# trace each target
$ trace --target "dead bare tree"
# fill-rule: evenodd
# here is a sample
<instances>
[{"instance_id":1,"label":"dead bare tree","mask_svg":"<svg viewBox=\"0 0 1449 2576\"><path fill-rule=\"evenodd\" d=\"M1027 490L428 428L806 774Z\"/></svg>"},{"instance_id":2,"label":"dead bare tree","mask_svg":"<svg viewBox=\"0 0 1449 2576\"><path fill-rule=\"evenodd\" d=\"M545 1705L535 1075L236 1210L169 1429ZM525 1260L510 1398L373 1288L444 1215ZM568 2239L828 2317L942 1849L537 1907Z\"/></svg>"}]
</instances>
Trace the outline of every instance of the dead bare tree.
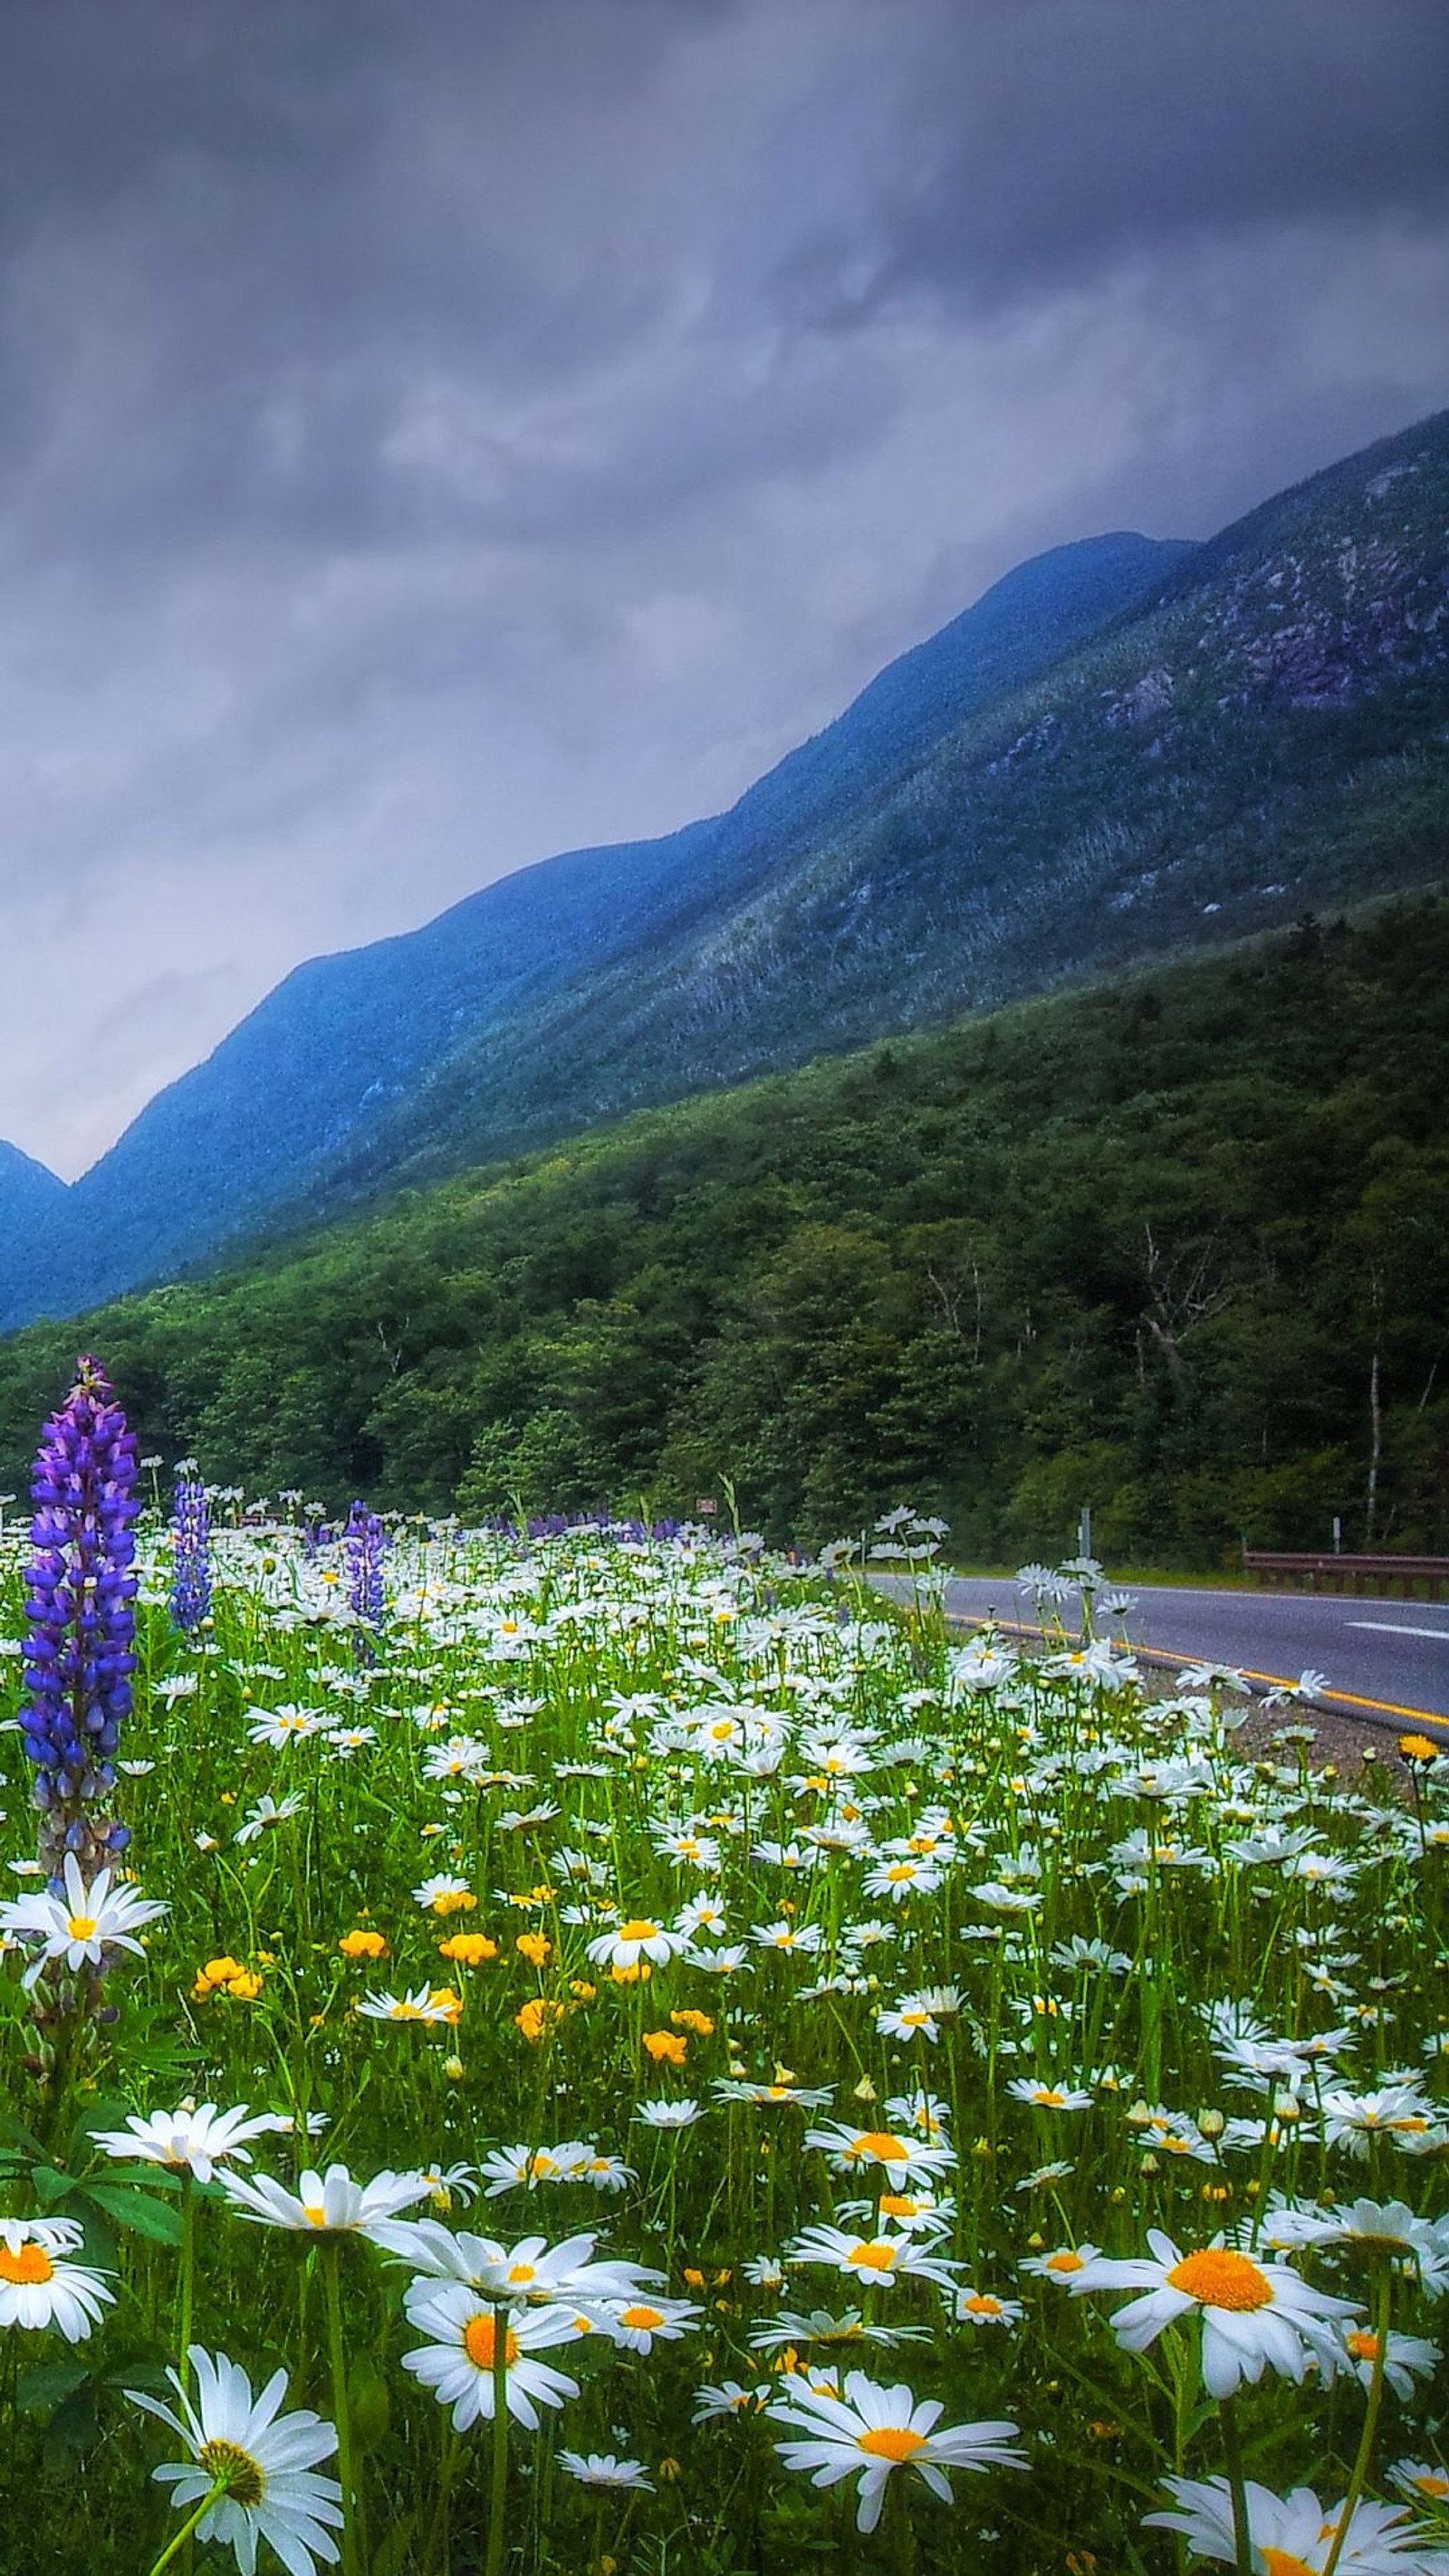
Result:
<instances>
[{"instance_id":1,"label":"dead bare tree","mask_svg":"<svg viewBox=\"0 0 1449 2576\"><path fill-rule=\"evenodd\" d=\"M1171 1253L1158 1243L1150 1221L1144 1223L1144 1249L1141 1267L1147 1297L1141 1320L1161 1351L1175 1383L1180 1383L1185 1373L1182 1345L1191 1334L1229 1303L1233 1290L1224 1275L1216 1236L1190 1243Z\"/></svg>"}]
</instances>

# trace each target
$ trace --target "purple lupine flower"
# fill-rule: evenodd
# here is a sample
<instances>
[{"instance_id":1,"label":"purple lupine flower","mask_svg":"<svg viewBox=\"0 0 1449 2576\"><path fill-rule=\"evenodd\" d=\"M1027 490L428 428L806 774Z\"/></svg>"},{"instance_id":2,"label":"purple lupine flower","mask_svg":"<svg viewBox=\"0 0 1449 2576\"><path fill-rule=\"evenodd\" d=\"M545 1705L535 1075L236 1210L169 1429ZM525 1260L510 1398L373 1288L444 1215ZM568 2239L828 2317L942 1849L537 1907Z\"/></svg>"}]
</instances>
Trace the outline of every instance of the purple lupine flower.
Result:
<instances>
[{"instance_id":1,"label":"purple lupine flower","mask_svg":"<svg viewBox=\"0 0 1449 2576\"><path fill-rule=\"evenodd\" d=\"M375 1631L382 1627L385 1613L383 1566L388 1544L387 1532L381 1518L359 1500L352 1505L345 1531L349 1576L349 1603L357 1619Z\"/></svg>"},{"instance_id":2,"label":"purple lupine flower","mask_svg":"<svg viewBox=\"0 0 1449 2576\"><path fill-rule=\"evenodd\" d=\"M192 1460L177 1463L173 1531L174 1578L171 1605L176 1624L189 1635L210 1615L213 1591L210 1558L210 1513L207 1489Z\"/></svg>"},{"instance_id":3,"label":"purple lupine flower","mask_svg":"<svg viewBox=\"0 0 1449 2576\"><path fill-rule=\"evenodd\" d=\"M87 1879L126 1848L129 1833L103 1813L115 1780L114 1760L121 1724L131 1710L134 1650L136 1443L98 1361L83 1355L70 1396L45 1428L33 1475L32 1560L27 1571L29 1630L24 1671L27 1699L19 1715L25 1751L36 1771L32 1800L42 1814L38 1851L58 1891L66 1855L74 1852Z\"/></svg>"}]
</instances>

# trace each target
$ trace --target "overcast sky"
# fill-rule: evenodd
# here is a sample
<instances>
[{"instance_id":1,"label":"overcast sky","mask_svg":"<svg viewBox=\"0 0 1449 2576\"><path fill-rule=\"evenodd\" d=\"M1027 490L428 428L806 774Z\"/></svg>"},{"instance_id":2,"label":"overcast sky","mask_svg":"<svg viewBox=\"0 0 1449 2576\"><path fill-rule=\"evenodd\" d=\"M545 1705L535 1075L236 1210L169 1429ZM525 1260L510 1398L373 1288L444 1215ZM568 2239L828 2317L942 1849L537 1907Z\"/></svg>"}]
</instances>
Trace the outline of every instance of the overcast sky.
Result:
<instances>
[{"instance_id":1,"label":"overcast sky","mask_svg":"<svg viewBox=\"0 0 1449 2576\"><path fill-rule=\"evenodd\" d=\"M72 1176L301 957L409 928L494 876L568 845L649 835L721 806L903 649L1043 545L1115 527L1199 536L1311 469L1449 402L1449 17L1444 0L0 0L0 1132Z\"/></svg>"}]
</instances>

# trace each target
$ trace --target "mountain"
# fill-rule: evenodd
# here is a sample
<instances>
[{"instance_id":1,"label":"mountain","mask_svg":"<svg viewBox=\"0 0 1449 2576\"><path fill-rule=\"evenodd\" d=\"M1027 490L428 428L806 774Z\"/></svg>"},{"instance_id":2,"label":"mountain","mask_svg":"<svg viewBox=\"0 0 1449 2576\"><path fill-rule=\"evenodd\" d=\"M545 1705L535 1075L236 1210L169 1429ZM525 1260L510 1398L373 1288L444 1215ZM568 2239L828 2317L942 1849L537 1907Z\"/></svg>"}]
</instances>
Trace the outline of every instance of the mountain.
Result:
<instances>
[{"instance_id":1,"label":"mountain","mask_svg":"<svg viewBox=\"0 0 1449 2576\"><path fill-rule=\"evenodd\" d=\"M34 1247L43 1256L49 1238L64 1238L68 1234L70 1194L65 1183L53 1172L6 1141L0 1140L0 1276L15 1264L18 1247Z\"/></svg>"},{"instance_id":2,"label":"mountain","mask_svg":"<svg viewBox=\"0 0 1449 2576\"><path fill-rule=\"evenodd\" d=\"M415 935L299 969L197 1070L160 1095L69 1197L69 1242L17 1238L0 1291L0 1322L77 1305L214 1255L220 1247L664 1102L1148 956L1235 937L1443 871L1449 806L1449 413L1385 441L1278 496L1201 548L1112 536L1023 565L950 627L882 674L835 725L790 756L726 815L653 843L569 854L489 887Z\"/></svg>"},{"instance_id":3,"label":"mountain","mask_svg":"<svg viewBox=\"0 0 1449 2576\"><path fill-rule=\"evenodd\" d=\"M716 916L790 853L840 824L954 723L1026 682L1171 570L1190 549L1117 533L1057 549L1014 570L946 628L881 673L843 715L750 789L729 813L652 842L575 851L491 884L416 932L304 965L284 980L203 1064L163 1091L70 1193L68 1225L18 1223L0 1256L0 1326L87 1303L138 1280L168 1274L289 1205L306 1206L344 1159L364 1152L431 1074L489 1027L511 1025L588 986L613 962L656 953Z\"/></svg>"},{"instance_id":4,"label":"mountain","mask_svg":"<svg viewBox=\"0 0 1449 2576\"><path fill-rule=\"evenodd\" d=\"M101 1352L149 1452L197 1456L209 1477L274 1495L294 1487L334 1512L360 1493L397 1510L654 1507L689 1513L729 1475L748 1521L785 1540L851 1533L903 1499L947 1517L962 1550L1006 1564L1067 1551L1085 1501L1109 1562L1210 1567L1234 1560L1241 1531L1264 1547L1322 1547L1340 1517L1346 1546L1449 1549L1449 1389L1443 1364L1449 1293L1449 897L1419 892L1168 965L1154 965L631 1118L543 1152L415 1191L217 1272L126 1299L76 1325L38 1324L0 1343L0 1487L20 1491L39 1423L67 1385L78 1341Z\"/></svg>"},{"instance_id":5,"label":"mountain","mask_svg":"<svg viewBox=\"0 0 1449 2576\"><path fill-rule=\"evenodd\" d=\"M327 1205L584 1127L633 1105L725 1083L1146 956L1250 933L1303 912L1439 876L1449 849L1449 413L1312 478L1190 554L1135 604L1019 686L985 700L876 792L803 839L723 909L504 1021L483 1025L339 1163Z\"/></svg>"}]
</instances>

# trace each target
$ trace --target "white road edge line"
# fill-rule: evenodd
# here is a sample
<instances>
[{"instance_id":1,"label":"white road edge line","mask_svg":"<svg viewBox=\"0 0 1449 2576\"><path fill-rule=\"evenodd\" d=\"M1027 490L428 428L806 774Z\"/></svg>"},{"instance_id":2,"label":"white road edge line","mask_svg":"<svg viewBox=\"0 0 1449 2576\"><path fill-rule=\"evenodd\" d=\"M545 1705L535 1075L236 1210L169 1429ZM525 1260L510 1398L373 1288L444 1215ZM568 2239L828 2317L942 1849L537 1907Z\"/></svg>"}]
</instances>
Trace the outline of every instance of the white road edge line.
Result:
<instances>
[{"instance_id":1,"label":"white road edge line","mask_svg":"<svg viewBox=\"0 0 1449 2576\"><path fill-rule=\"evenodd\" d=\"M1400 1635L1449 1643L1449 1628L1436 1630L1400 1623L1355 1620L1343 1622L1346 1627L1380 1633Z\"/></svg>"}]
</instances>

